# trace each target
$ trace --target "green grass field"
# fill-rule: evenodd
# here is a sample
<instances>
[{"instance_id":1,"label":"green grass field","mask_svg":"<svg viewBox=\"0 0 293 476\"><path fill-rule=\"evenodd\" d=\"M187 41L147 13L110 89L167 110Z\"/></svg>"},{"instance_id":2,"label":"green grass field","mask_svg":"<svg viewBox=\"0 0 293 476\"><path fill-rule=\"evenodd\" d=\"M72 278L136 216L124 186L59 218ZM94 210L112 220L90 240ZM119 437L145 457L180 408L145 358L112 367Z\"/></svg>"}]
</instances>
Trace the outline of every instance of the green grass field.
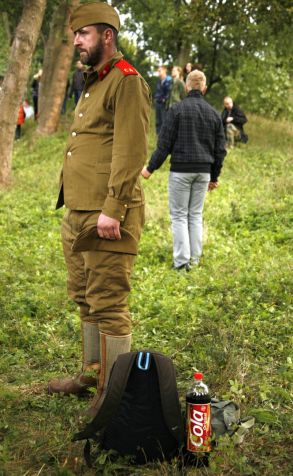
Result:
<instances>
[{"instance_id":1,"label":"green grass field","mask_svg":"<svg viewBox=\"0 0 293 476\"><path fill-rule=\"evenodd\" d=\"M212 394L220 399L231 398L240 404L242 416L255 415L256 425L246 436L241 446L235 446L230 438L223 438L211 456L210 469L186 469L188 475L231 475L292 476L292 395L289 390L292 379L292 190L293 185L292 162L293 126L288 122L275 122L251 116L247 129L250 139L248 144L230 151L226 158L219 188L207 196L204 213L205 229L204 255L200 266L189 273L177 273L171 270L172 248L167 197L168 163L144 183L146 195L146 223L133 278L130 305L133 318L133 349L150 348L161 351L172 357L176 368L178 385L183 405L185 393L195 369L203 371ZM34 125L26 124L24 137L15 145L13 183L9 190L0 192L0 314L0 472L0 476L143 475L183 475L176 463L131 467L123 459L112 463L107 454L101 453L92 470L86 468L82 455L83 444L72 443L71 438L77 427L78 413L87 406L88 401L46 395L46 383L52 376L75 373L79 369L80 353L79 317L75 305L66 299L66 273L59 234L62 211L54 211L67 125L64 121L59 133L53 137L36 139L33 133ZM154 146L154 135L150 136L150 152Z\"/></svg>"}]
</instances>

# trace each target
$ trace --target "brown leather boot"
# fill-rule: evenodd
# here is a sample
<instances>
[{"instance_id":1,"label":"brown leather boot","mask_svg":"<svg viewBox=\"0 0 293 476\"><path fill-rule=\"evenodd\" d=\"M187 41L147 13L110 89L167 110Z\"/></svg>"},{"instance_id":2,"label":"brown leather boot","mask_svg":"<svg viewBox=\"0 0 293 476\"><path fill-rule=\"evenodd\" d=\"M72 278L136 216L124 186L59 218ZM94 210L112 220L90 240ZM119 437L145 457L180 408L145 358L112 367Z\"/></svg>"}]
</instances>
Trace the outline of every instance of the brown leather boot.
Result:
<instances>
[{"instance_id":1,"label":"brown leather boot","mask_svg":"<svg viewBox=\"0 0 293 476\"><path fill-rule=\"evenodd\" d=\"M51 380L48 385L48 390L49 394L57 393L61 393L65 395L81 395L88 392L89 388L97 386L98 376L100 372L100 339L99 330L97 322L92 320L88 317L83 317L81 322L83 359L82 370L78 375L72 378L60 378ZM91 375L93 372L95 376Z\"/></svg>"},{"instance_id":2,"label":"brown leather boot","mask_svg":"<svg viewBox=\"0 0 293 476\"><path fill-rule=\"evenodd\" d=\"M87 416L93 417L96 415L104 400L112 367L118 356L118 355L129 352L131 347L131 334L122 336L108 335L100 332L100 339L101 365L96 394L91 402L91 406L87 411Z\"/></svg>"},{"instance_id":3,"label":"brown leather boot","mask_svg":"<svg viewBox=\"0 0 293 476\"><path fill-rule=\"evenodd\" d=\"M49 394L57 393L61 393L65 395L69 395L71 394L76 395L80 395L84 394L88 392L89 388L96 387L97 383L97 378L85 375L81 373L74 378L68 378L54 379L49 382L48 386L48 390Z\"/></svg>"}]
</instances>

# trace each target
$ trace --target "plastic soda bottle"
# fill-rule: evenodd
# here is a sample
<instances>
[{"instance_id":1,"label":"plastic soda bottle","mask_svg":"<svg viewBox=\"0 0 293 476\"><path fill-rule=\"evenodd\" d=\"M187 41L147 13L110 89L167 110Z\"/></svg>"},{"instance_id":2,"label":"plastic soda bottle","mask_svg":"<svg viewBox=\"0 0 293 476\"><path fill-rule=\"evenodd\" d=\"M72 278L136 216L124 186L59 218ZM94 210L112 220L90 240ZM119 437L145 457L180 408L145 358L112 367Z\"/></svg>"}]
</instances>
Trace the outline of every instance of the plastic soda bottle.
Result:
<instances>
[{"instance_id":1,"label":"plastic soda bottle","mask_svg":"<svg viewBox=\"0 0 293 476\"><path fill-rule=\"evenodd\" d=\"M187 450L192 453L205 452L211 452L211 436L212 432L211 425L211 399L207 385L203 381L203 374L197 371L194 375L194 380L192 385L186 395L186 412L187 434Z\"/></svg>"}]
</instances>

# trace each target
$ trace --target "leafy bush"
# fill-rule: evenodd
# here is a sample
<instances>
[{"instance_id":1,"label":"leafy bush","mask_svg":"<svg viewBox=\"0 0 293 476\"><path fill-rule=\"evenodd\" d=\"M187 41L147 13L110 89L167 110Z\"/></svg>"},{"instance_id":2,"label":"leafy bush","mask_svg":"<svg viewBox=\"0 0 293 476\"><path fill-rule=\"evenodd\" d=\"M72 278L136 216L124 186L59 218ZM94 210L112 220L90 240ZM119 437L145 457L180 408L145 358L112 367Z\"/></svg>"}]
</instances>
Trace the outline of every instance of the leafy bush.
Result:
<instances>
[{"instance_id":1,"label":"leafy bush","mask_svg":"<svg viewBox=\"0 0 293 476\"><path fill-rule=\"evenodd\" d=\"M264 52L263 56L259 55L242 58L239 61L240 65L235 75L226 77L224 81L228 95L234 98L235 102L241 104L244 110L258 114L274 118L281 116L285 117L293 113L292 102L287 99L290 97L290 89L292 86L286 64L279 64L278 59L272 50L268 52Z\"/></svg>"}]
</instances>

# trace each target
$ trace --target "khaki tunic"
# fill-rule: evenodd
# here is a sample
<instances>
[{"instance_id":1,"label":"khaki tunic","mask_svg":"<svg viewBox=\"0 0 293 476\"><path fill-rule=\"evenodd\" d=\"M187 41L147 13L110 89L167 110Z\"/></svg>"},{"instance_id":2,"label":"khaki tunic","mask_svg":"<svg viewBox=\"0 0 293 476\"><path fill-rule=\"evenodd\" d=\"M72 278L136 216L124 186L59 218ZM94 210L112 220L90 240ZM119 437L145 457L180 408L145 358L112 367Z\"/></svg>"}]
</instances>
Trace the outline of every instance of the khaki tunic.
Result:
<instances>
[{"instance_id":1,"label":"khaki tunic","mask_svg":"<svg viewBox=\"0 0 293 476\"><path fill-rule=\"evenodd\" d=\"M113 65L122 59L122 54L118 52L98 71L92 71L87 74L84 90L75 110L75 115L65 153L64 163L61 178L61 187L56 209L63 205L72 210L100 210L107 216L117 219L124 223L126 209L143 205L144 197L139 180L140 172L145 162L147 154L147 136L149 124L150 102L150 91L145 81L133 68L123 71Z\"/></svg>"}]
</instances>

